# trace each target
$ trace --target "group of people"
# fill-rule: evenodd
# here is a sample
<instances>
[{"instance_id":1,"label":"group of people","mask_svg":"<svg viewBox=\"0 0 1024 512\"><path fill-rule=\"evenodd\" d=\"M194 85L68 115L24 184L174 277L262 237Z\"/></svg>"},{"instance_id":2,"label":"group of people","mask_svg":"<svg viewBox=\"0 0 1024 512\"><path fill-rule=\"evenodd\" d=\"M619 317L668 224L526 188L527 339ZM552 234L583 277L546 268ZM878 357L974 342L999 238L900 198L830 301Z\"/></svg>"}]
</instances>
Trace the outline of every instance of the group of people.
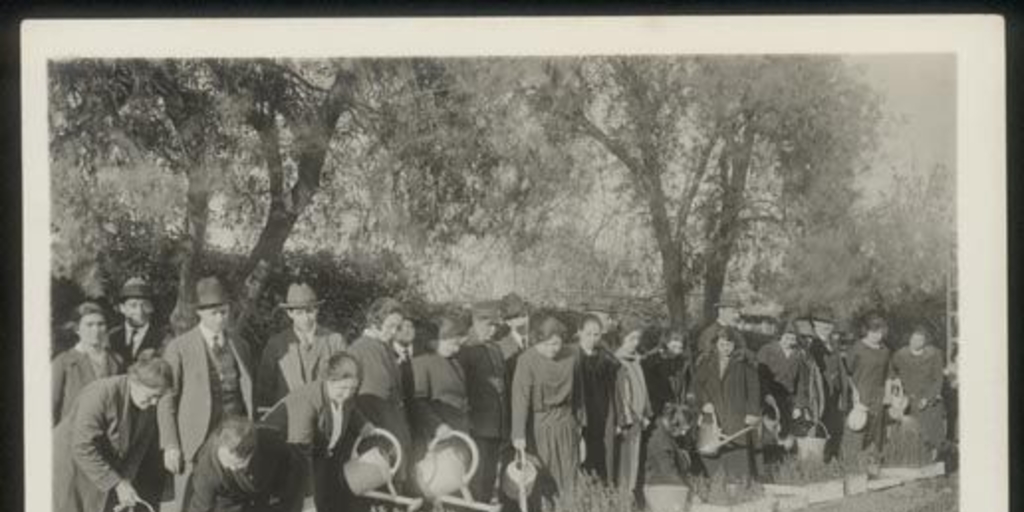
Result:
<instances>
[{"instance_id":1,"label":"group of people","mask_svg":"<svg viewBox=\"0 0 1024 512\"><path fill-rule=\"evenodd\" d=\"M231 326L231 300L221 281L211 276L196 283L198 325L175 338L152 320L152 295L147 282L134 277L123 286L118 307L125 323L107 332L105 310L90 301L77 307L73 324L79 342L53 360L54 504L56 511L99 512L144 502L155 506L169 501L188 512L269 510L298 511L310 496L318 511L348 511L368 506L351 488L344 468L358 440L381 428L391 433L406 455L393 474L395 488L408 496L420 493L412 467L432 441L460 431L476 444L480 462L469 486L474 501L517 504L499 492L502 467L527 454L540 470L532 499L541 500L571 491L582 473L639 495L644 485L685 483L691 474L722 472L731 479L750 480L769 459L765 431L781 441L799 433L802 424L822 422L833 434L827 456L881 449L883 441L887 381L897 376L931 447L938 449L943 433L941 397L944 358L919 329L893 357L882 342L888 330L880 317L868 320L862 338L846 351L835 341L832 319L820 314L812 320L814 336L799 336L790 324L778 339L753 352L735 326L739 310L733 302L720 303L718 319L691 341L683 331L671 331L651 347L643 336L649 325L628 318L613 322L607 313L593 312L571 327L553 315L532 313L526 302L514 294L435 317L436 334L417 338L416 326L401 303L384 297L371 304L363 333L351 342L317 322L321 302L310 283L292 282L281 306L292 325L269 339L258 356ZM709 455L695 449L696 431L710 421L724 436L748 429ZM866 414L865 425L846 425L853 410Z\"/></svg>"}]
</instances>

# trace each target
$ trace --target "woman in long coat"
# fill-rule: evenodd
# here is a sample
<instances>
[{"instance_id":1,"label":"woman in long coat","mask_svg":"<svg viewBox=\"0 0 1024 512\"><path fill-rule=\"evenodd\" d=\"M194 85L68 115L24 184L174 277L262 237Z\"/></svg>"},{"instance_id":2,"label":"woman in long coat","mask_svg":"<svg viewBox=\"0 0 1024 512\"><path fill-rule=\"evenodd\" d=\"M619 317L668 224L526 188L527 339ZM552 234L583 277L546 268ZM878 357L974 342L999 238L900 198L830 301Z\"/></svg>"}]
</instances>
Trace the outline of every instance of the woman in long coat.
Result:
<instances>
[{"instance_id":1,"label":"woman in long coat","mask_svg":"<svg viewBox=\"0 0 1024 512\"><path fill-rule=\"evenodd\" d=\"M601 321L596 315L587 315L581 320L578 334L580 353L580 369L586 426L583 431L585 453L582 468L606 483L615 478L613 473L609 474L614 467L614 444L616 425L615 402L617 378L622 365L601 341L603 329Z\"/></svg>"},{"instance_id":2,"label":"woman in long coat","mask_svg":"<svg viewBox=\"0 0 1024 512\"><path fill-rule=\"evenodd\" d=\"M53 424L57 425L70 409L75 398L87 384L98 379L118 374L123 372L121 359L108 348L106 318L103 310L98 304L91 302L84 302L75 309L73 320L70 327L76 333L78 340L75 346L57 356L51 363L51 383Z\"/></svg>"},{"instance_id":3,"label":"woman in long coat","mask_svg":"<svg viewBox=\"0 0 1024 512\"><path fill-rule=\"evenodd\" d=\"M141 498L154 505L159 501L163 482L160 461L147 456L158 444L158 437L154 405L171 386L171 368L164 360L145 355L131 367L128 374L104 378L87 385L54 432L54 456L53 505L56 512L110 512L117 505L133 506Z\"/></svg>"},{"instance_id":4,"label":"woman in long coat","mask_svg":"<svg viewBox=\"0 0 1024 512\"><path fill-rule=\"evenodd\" d=\"M919 426L926 446L935 453L945 438L945 417L942 397L944 357L941 351L928 343L928 333L922 326L912 332L907 346L897 351L891 360L891 371L902 383L904 391L909 401L909 413Z\"/></svg>"},{"instance_id":5,"label":"woman in long coat","mask_svg":"<svg viewBox=\"0 0 1024 512\"><path fill-rule=\"evenodd\" d=\"M653 417L651 404L638 350L643 329L639 323L625 322L617 346L613 347L615 355L621 366L616 379L615 407L617 420L617 428L614 448L616 483L623 490L633 490L637 487L641 457L641 442L643 433Z\"/></svg>"},{"instance_id":6,"label":"woman in long coat","mask_svg":"<svg viewBox=\"0 0 1024 512\"><path fill-rule=\"evenodd\" d=\"M704 416L716 416L723 435L733 435L743 428L758 424L760 412L760 386L753 356L744 346L738 346L736 333L730 327L720 332L711 351L701 356L695 375L694 387L698 403ZM756 466L753 452L755 439L751 432L720 448L715 456L701 456L709 477L722 470L728 480L749 482L756 473Z\"/></svg>"},{"instance_id":7,"label":"woman in long coat","mask_svg":"<svg viewBox=\"0 0 1024 512\"><path fill-rule=\"evenodd\" d=\"M579 447L584 419L579 370L579 348L574 346L562 346L567 328L554 317L548 317L539 323L531 337L537 343L522 353L517 364L511 392L512 410L512 444L518 450L527 449L527 422L532 419L532 436L531 445L555 488L542 490L542 494L568 493L574 487L580 459Z\"/></svg>"},{"instance_id":8,"label":"woman in long coat","mask_svg":"<svg viewBox=\"0 0 1024 512\"><path fill-rule=\"evenodd\" d=\"M691 392L690 388L693 370L692 359L688 352L684 331L674 330L669 332L657 349L652 353L645 356L642 363L650 396L651 406L655 416L659 416L663 408L671 404L680 404L685 403L687 394Z\"/></svg>"},{"instance_id":9,"label":"woman in long coat","mask_svg":"<svg viewBox=\"0 0 1024 512\"><path fill-rule=\"evenodd\" d=\"M871 464L880 462L885 432L885 417L884 412L885 386L889 370L890 352L883 342L888 330L886 322L880 317L873 317L868 319L862 338L849 349L844 360L849 375L851 392L867 410L867 420L865 425L860 431L853 431L847 427L842 440L842 454L847 455L866 451Z\"/></svg>"}]
</instances>

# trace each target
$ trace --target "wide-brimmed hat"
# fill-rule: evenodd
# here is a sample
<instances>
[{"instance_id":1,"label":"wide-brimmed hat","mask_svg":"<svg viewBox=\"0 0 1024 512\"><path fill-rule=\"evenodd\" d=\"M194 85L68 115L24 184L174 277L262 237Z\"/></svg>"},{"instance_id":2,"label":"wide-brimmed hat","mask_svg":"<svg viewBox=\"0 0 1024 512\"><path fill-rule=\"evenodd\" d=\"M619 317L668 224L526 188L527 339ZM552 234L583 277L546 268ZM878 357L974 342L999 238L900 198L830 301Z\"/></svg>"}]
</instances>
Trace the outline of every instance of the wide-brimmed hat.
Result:
<instances>
[{"instance_id":1,"label":"wide-brimmed hat","mask_svg":"<svg viewBox=\"0 0 1024 512\"><path fill-rule=\"evenodd\" d=\"M202 309L214 307L229 303L230 299L225 288L218 277L207 277L199 280L196 286L197 296L197 309Z\"/></svg>"},{"instance_id":2,"label":"wide-brimmed hat","mask_svg":"<svg viewBox=\"0 0 1024 512\"><path fill-rule=\"evenodd\" d=\"M824 323L835 324L835 316L831 308L827 307L820 307L814 309L810 316L812 321L820 323Z\"/></svg>"},{"instance_id":3,"label":"wide-brimmed hat","mask_svg":"<svg viewBox=\"0 0 1024 512\"><path fill-rule=\"evenodd\" d=\"M305 283L294 283L288 286L285 302L279 304L279 307L286 310L293 309L302 309L316 307L322 304L323 300L319 300L315 290L309 285Z\"/></svg>"},{"instance_id":4,"label":"wide-brimmed hat","mask_svg":"<svg viewBox=\"0 0 1024 512\"><path fill-rule=\"evenodd\" d=\"M152 290L148 282L144 279L140 277L132 277L125 282L122 287L120 293L120 299L123 301L132 298L152 299Z\"/></svg>"}]
</instances>

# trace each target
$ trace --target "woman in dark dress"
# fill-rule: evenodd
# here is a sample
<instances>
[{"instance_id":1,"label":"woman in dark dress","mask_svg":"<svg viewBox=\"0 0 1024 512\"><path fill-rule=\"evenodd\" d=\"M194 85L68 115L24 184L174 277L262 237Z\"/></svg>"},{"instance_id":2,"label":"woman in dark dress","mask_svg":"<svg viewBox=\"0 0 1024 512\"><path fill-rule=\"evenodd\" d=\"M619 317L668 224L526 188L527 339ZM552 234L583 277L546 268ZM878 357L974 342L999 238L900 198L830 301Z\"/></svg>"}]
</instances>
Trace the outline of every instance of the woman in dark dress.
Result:
<instances>
[{"instance_id":1,"label":"woman in dark dress","mask_svg":"<svg viewBox=\"0 0 1024 512\"><path fill-rule=\"evenodd\" d=\"M693 369L691 357L687 349L685 334L682 330L670 330L655 351L646 355L642 362L653 411L656 416L660 415L664 407L670 404L680 404L685 403L687 395L690 391Z\"/></svg>"},{"instance_id":2,"label":"woman in dark dress","mask_svg":"<svg viewBox=\"0 0 1024 512\"><path fill-rule=\"evenodd\" d=\"M935 457L945 438L945 415L942 399L944 356L940 350L929 344L927 331L922 327L918 327L912 332L907 346L898 350L892 358L891 367L892 374L900 379L909 402L908 407L910 416L919 428L925 444Z\"/></svg>"},{"instance_id":3,"label":"woman in dark dress","mask_svg":"<svg viewBox=\"0 0 1024 512\"><path fill-rule=\"evenodd\" d=\"M863 337L850 348L844 359L851 386L851 392L867 410L867 420L863 428L855 431L847 427L842 443L842 455L847 455L865 452L873 466L879 462L884 441L884 427L885 423L884 410L885 386L888 375L890 352L883 342L888 330L887 324L881 317L873 316L867 322Z\"/></svg>"},{"instance_id":4,"label":"woman in dark dress","mask_svg":"<svg viewBox=\"0 0 1024 512\"><path fill-rule=\"evenodd\" d=\"M760 419L760 386L753 356L747 349L737 343L738 338L732 327L720 330L711 350L699 358L694 383L695 393L702 412L706 416L715 415L723 435L733 435L746 427L756 425ZM702 461L710 476L722 471L729 480L747 483L756 475L756 465L754 457L755 437L751 432L720 448L715 456L702 456Z\"/></svg>"},{"instance_id":5,"label":"woman in dark dress","mask_svg":"<svg viewBox=\"0 0 1024 512\"><path fill-rule=\"evenodd\" d=\"M469 433L468 403L464 371L456 356L469 331L468 323L455 316L448 316L441 319L438 331L438 338L427 343L427 353L415 357L412 361L414 388L412 407L416 445L414 460L418 460L429 442L436 437L442 437L453 430Z\"/></svg>"},{"instance_id":6,"label":"woman in dark dress","mask_svg":"<svg viewBox=\"0 0 1024 512\"><path fill-rule=\"evenodd\" d=\"M527 426L532 419L532 443L529 449L537 455L554 488L540 492L547 495L570 492L575 484L580 459L579 448L584 411L579 380L579 347L562 345L567 330L560 321L550 316L540 321L531 337L537 343L522 353L517 364L511 392L512 408L512 444L518 450L528 449Z\"/></svg>"},{"instance_id":7,"label":"woman in dark dress","mask_svg":"<svg viewBox=\"0 0 1024 512\"><path fill-rule=\"evenodd\" d=\"M615 433L615 416L612 405L615 398L615 384L621 365L615 357L600 341L603 330L600 319L594 315L586 315L580 323L580 329L577 335L580 351L580 365L586 423L583 432L585 452L582 468L607 484L609 476L608 468L612 467L612 459L613 451L608 449L614 441Z\"/></svg>"}]
</instances>

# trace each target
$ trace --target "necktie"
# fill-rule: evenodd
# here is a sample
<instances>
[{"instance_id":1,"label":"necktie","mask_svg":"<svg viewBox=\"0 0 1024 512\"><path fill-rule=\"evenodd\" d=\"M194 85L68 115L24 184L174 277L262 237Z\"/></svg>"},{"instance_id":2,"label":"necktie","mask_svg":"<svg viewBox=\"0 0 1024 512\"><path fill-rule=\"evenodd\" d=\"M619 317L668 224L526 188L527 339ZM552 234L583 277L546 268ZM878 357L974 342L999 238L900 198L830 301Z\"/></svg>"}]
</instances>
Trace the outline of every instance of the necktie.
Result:
<instances>
[{"instance_id":1,"label":"necktie","mask_svg":"<svg viewBox=\"0 0 1024 512\"><path fill-rule=\"evenodd\" d=\"M139 339L141 331L137 329L132 329L130 332L130 343L131 349L133 356L137 354L139 350L141 343Z\"/></svg>"},{"instance_id":2,"label":"necktie","mask_svg":"<svg viewBox=\"0 0 1024 512\"><path fill-rule=\"evenodd\" d=\"M329 450L333 450L341 435L342 425L342 414L340 405L336 404L332 402L331 406L332 414L332 422L331 435L329 445Z\"/></svg>"}]
</instances>

